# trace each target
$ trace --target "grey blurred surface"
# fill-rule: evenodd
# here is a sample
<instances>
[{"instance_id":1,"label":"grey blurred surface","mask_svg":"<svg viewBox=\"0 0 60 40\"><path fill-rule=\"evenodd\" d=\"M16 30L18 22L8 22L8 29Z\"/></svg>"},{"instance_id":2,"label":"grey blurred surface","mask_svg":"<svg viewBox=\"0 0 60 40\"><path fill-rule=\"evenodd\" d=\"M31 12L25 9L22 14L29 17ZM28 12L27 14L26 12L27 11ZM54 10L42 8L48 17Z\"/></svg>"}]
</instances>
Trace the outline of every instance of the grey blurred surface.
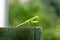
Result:
<instances>
[{"instance_id":1,"label":"grey blurred surface","mask_svg":"<svg viewBox=\"0 0 60 40\"><path fill-rule=\"evenodd\" d=\"M41 28L0 28L0 40L41 40Z\"/></svg>"}]
</instances>

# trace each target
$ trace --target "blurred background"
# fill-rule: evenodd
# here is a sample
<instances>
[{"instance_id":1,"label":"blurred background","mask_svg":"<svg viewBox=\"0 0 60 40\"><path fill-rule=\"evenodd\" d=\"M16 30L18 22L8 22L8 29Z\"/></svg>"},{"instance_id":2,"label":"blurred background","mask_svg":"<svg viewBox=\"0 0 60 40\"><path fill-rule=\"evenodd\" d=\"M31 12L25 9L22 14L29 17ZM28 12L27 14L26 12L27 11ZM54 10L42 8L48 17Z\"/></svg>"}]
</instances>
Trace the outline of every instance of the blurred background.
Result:
<instances>
[{"instance_id":1,"label":"blurred background","mask_svg":"<svg viewBox=\"0 0 60 40\"><path fill-rule=\"evenodd\" d=\"M8 7L8 13L9 19L8 17L9 21L8 20L9 25L7 26L12 27L14 27L19 24L35 16L36 16L40 17L37 19L35 19L39 22L37 23L32 24L34 23L28 23L21 26L19 27L38 27L38 26L42 27L42 40L60 40L60 0L8 0L8 4L9 2Z\"/></svg>"}]
</instances>

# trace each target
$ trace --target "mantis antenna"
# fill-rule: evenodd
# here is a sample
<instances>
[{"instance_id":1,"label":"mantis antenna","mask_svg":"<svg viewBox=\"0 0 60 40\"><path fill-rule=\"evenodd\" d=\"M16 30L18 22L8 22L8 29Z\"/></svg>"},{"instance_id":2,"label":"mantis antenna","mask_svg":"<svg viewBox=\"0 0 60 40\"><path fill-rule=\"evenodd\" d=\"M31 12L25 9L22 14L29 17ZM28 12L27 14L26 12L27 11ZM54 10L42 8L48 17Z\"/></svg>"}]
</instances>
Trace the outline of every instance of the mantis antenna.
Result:
<instances>
[{"instance_id":1,"label":"mantis antenna","mask_svg":"<svg viewBox=\"0 0 60 40\"><path fill-rule=\"evenodd\" d=\"M17 27L21 26L22 25L30 22L37 18L38 18L38 16L34 16L36 17L33 17L29 19L24 22L23 22L16 26ZM35 22L35 21L34 20L34 22ZM37 22L37 21L36 20L36 22Z\"/></svg>"}]
</instances>

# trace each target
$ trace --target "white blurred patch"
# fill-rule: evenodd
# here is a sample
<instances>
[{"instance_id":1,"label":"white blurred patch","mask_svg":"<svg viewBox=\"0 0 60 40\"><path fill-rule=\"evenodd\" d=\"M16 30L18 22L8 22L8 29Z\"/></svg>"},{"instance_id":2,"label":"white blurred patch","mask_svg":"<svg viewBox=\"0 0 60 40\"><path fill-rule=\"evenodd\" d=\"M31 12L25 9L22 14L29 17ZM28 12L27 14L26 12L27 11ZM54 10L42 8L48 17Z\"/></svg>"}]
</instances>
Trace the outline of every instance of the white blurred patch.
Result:
<instances>
[{"instance_id":1,"label":"white blurred patch","mask_svg":"<svg viewBox=\"0 0 60 40\"><path fill-rule=\"evenodd\" d=\"M10 4L13 4L13 0L8 0L9 5Z\"/></svg>"},{"instance_id":2,"label":"white blurred patch","mask_svg":"<svg viewBox=\"0 0 60 40\"><path fill-rule=\"evenodd\" d=\"M19 3L24 4L26 4L30 2L30 0L19 0Z\"/></svg>"},{"instance_id":3,"label":"white blurred patch","mask_svg":"<svg viewBox=\"0 0 60 40\"><path fill-rule=\"evenodd\" d=\"M5 11L6 13L5 9L6 11L5 6L6 6L5 3L6 0L0 0L0 27L5 27L6 18L6 14Z\"/></svg>"}]
</instances>

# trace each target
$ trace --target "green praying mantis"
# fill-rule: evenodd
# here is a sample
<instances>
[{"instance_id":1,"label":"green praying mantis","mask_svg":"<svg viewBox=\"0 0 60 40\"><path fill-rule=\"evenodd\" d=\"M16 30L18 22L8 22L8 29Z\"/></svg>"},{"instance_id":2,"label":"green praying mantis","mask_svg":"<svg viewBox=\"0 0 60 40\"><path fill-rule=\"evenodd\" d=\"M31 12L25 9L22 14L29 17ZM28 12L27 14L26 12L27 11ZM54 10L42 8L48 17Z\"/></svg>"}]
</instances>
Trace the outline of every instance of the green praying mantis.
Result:
<instances>
[{"instance_id":1,"label":"green praying mantis","mask_svg":"<svg viewBox=\"0 0 60 40\"><path fill-rule=\"evenodd\" d=\"M38 18L38 16L35 16L29 19L24 22L21 23L16 26L17 27L18 27L30 22L33 23L38 23L38 21L35 21L33 20Z\"/></svg>"}]
</instances>

